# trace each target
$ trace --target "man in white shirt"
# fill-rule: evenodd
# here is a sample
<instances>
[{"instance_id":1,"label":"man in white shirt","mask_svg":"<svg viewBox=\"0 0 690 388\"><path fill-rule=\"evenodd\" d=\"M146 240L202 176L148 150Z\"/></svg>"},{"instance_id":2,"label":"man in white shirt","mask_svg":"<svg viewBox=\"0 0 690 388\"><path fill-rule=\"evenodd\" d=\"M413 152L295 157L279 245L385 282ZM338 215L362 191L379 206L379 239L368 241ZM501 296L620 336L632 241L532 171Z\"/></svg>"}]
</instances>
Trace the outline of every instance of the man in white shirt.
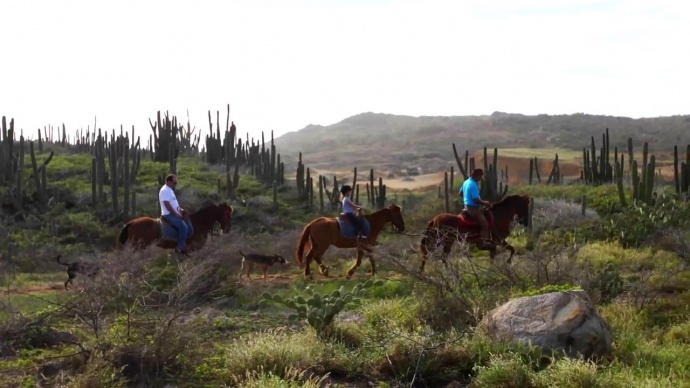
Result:
<instances>
[{"instance_id":1,"label":"man in white shirt","mask_svg":"<svg viewBox=\"0 0 690 388\"><path fill-rule=\"evenodd\" d=\"M166 177L166 182L159 191L159 201L161 208L161 214L169 223L178 229L178 235L177 239L178 243L177 248L174 250L179 253L186 253L186 239L188 238L189 228L183 217L186 210L180 207L173 189L177 183L177 177L173 174L171 174Z\"/></svg>"}]
</instances>

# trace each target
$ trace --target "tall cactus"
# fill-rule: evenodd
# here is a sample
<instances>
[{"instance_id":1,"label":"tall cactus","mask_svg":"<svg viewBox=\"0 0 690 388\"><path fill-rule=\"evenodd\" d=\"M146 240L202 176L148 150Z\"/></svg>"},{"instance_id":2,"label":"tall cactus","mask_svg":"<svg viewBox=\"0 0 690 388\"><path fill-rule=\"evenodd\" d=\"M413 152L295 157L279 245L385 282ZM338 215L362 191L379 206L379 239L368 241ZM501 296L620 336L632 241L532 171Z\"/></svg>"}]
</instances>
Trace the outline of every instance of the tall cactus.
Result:
<instances>
[{"instance_id":1,"label":"tall cactus","mask_svg":"<svg viewBox=\"0 0 690 388\"><path fill-rule=\"evenodd\" d=\"M498 162L498 152L497 148L494 148L493 153L493 158L492 163L489 164L487 149L485 146L484 148L483 154L484 158L484 178L481 185L480 194L482 198L492 202L500 201L507 193L508 189L508 185L506 184L502 191L499 191L498 176L499 175L497 166Z\"/></svg>"}]
</instances>

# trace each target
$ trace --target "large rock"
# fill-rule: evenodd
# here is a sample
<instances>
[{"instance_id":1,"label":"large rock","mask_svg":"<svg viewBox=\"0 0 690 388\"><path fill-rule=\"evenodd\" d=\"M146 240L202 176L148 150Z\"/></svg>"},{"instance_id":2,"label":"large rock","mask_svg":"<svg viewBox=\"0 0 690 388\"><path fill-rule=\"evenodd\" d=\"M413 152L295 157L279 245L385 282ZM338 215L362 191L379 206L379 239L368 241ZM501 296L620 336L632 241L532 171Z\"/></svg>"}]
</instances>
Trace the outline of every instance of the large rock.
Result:
<instances>
[{"instance_id":1,"label":"large rock","mask_svg":"<svg viewBox=\"0 0 690 388\"><path fill-rule=\"evenodd\" d=\"M580 355L587 357L606 355L611 349L612 334L609 326L597 312L590 298L583 290L557 292L514 299L489 312L482 322L482 326L491 339L499 341L503 340L529 342L540 347L547 353L564 351L567 356L574 357Z\"/></svg>"}]
</instances>

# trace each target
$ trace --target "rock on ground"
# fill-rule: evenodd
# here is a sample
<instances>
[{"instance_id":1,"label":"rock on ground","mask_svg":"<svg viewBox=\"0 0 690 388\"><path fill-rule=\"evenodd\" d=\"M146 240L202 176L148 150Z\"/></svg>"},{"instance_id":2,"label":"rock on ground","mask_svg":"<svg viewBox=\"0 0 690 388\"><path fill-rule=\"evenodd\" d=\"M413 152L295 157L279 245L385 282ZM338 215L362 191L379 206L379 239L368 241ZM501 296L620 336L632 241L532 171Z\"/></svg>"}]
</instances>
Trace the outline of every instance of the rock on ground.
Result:
<instances>
[{"instance_id":1,"label":"rock on ground","mask_svg":"<svg viewBox=\"0 0 690 388\"><path fill-rule=\"evenodd\" d=\"M582 290L558 292L514 299L489 312L482 322L483 328L490 338L497 341L530 342L548 354L563 351L570 357L583 356L587 358L606 355L611 351L612 335L610 327L597 312L589 296Z\"/></svg>"}]
</instances>

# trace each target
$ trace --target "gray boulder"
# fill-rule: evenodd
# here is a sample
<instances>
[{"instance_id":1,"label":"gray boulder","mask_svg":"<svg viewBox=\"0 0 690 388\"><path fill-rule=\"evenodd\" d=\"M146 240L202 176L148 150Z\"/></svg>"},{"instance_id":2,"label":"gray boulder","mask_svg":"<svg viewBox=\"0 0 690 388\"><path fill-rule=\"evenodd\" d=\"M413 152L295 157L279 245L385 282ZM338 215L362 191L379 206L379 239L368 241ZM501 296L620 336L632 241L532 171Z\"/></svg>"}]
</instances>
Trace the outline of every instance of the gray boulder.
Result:
<instances>
[{"instance_id":1,"label":"gray boulder","mask_svg":"<svg viewBox=\"0 0 690 388\"><path fill-rule=\"evenodd\" d=\"M569 357L583 356L587 358L606 355L611 351L612 335L610 327L597 312L587 293L581 290L557 292L514 299L491 311L483 318L481 326L491 339L497 341L530 342L548 354L564 352Z\"/></svg>"}]
</instances>

